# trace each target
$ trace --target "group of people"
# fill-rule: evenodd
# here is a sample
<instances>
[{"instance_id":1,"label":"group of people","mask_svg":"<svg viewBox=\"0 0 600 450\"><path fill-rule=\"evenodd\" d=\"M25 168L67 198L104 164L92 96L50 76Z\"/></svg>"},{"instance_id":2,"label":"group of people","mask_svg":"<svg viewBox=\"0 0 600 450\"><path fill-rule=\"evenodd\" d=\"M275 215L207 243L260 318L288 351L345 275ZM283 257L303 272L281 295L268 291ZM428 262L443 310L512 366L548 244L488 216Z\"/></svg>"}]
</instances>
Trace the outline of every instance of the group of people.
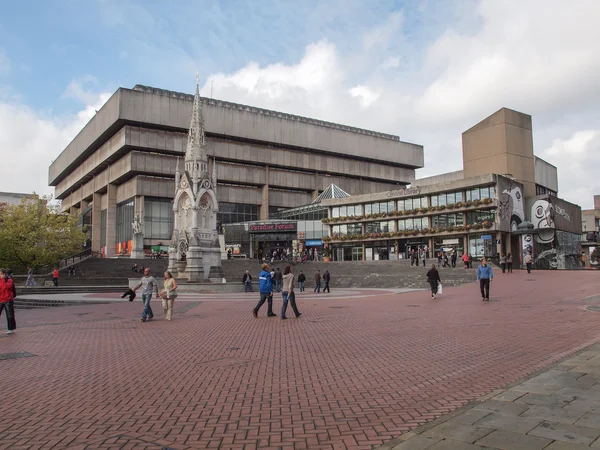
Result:
<instances>
[{"instance_id":1,"label":"group of people","mask_svg":"<svg viewBox=\"0 0 600 450\"><path fill-rule=\"evenodd\" d=\"M320 270L316 270L314 277L315 283L314 292L321 293L321 284L324 283L322 291L324 293L326 292L331 293L329 283L330 285L331 276L328 270L325 270L322 276ZM285 273L282 273L279 268L270 269L270 273L272 284L272 292L285 292L284 281L284 277ZM252 277L249 270L246 270L242 278L242 282L244 285L245 292L253 292ZM306 275L301 270L297 280L300 292L305 292Z\"/></svg>"},{"instance_id":2,"label":"group of people","mask_svg":"<svg viewBox=\"0 0 600 450\"><path fill-rule=\"evenodd\" d=\"M513 271L513 258L511 253L507 253L509 254L501 254L500 259L499 259L502 272L503 273L507 273L505 272L512 273Z\"/></svg>"},{"instance_id":3,"label":"group of people","mask_svg":"<svg viewBox=\"0 0 600 450\"><path fill-rule=\"evenodd\" d=\"M486 258L483 258L477 269L477 279L479 282L480 291L482 296L482 301L489 301L490 284L493 278L493 272L491 266L488 265ZM441 284L441 277L434 263L431 268L427 273L427 280L431 288L432 299L435 299Z\"/></svg>"},{"instance_id":4,"label":"group of people","mask_svg":"<svg viewBox=\"0 0 600 450\"><path fill-rule=\"evenodd\" d=\"M178 295L177 290L177 283L169 271L164 272L163 288L159 293L159 286L157 280L152 276L150 268L145 268L140 282L133 290L134 294L140 287L142 290L143 309L141 317L141 322L151 321L154 317L154 314L150 304L154 292L162 301L163 311L165 316L165 320L169 321L172 320L174 301Z\"/></svg>"},{"instance_id":5,"label":"group of people","mask_svg":"<svg viewBox=\"0 0 600 450\"><path fill-rule=\"evenodd\" d=\"M410 252L410 254L411 266L415 265L418 267L421 260L424 268L426 265L427 250L425 248L419 247L418 249L414 249L414 247Z\"/></svg>"}]
</instances>

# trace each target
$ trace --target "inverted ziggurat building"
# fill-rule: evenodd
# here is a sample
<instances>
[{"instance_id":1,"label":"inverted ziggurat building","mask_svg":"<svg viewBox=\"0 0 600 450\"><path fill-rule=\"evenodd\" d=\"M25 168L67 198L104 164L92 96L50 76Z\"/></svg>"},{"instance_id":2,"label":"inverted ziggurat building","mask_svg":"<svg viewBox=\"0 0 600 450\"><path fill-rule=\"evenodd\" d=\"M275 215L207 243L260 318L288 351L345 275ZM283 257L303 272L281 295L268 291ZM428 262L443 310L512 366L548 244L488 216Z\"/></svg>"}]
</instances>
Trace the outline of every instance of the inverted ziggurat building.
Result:
<instances>
[{"instance_id":1,"label":"inverted ziggurat building","mask_svg":"<svg viewBox=\"0 0 600 450\"><path fill-rule=\"evenodd\" d=\"M309 204L333 183L351 194L365 194L400 188L415 181L415 169L423 167L423 146L401 141L395 136L208 98L201 98L204 116L207 158L214 162L218 188L216 192L218 207L216 218L218 230L230 223L265 220L288 209ZM130 252L132 243L132 221L139 213L144 225L144 248L168 251L173 234L173 206L177 160L185 158L194 95L136 85L133 89L119 88L49 167L49 184L55 187L55 196L62 201L63 210L79 215L88 232L89 247L107 257Z\"/></svg>"}]
</instances>

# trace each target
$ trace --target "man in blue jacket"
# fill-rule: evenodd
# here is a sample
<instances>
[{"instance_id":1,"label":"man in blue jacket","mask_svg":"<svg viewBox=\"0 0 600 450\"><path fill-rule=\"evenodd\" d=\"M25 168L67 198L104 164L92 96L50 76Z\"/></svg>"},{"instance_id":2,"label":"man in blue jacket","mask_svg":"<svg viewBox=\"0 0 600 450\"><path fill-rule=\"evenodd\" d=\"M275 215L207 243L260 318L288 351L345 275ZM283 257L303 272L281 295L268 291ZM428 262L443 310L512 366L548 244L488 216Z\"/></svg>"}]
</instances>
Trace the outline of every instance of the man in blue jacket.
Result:
<instances>
[{"instance_id":1,"label":"man in blue jacket","mask_svg":"<svg viewBox=\"0 0 600 450\"><path fill-rule=\"evenodd\" d=\"M261 267L261 271L259 275L259 281L260 301L253 310L253 315L256 319L258 316L258 312L261 306L267 301L268 307L268 317L273 317L277 315L273 313L272 307L273 303L272 291L273 293L273 285L271 273L269 271L269 265L265 263Z\"/></svg>"},{"instance_id":2,"label":"man in blue jacket","mask_svg":"<svg viewBox=\"0 0 600 450\"><path fill-rule=\"evenodd\" d=\"M490 283L493 278L493 275L491 267L487 265L487 262L485 258L483 258L480 265L477 270L477 279L480 283L480 288L482 297L482 301L489 301L489 297Z\"/></svg>"}]
</instances>

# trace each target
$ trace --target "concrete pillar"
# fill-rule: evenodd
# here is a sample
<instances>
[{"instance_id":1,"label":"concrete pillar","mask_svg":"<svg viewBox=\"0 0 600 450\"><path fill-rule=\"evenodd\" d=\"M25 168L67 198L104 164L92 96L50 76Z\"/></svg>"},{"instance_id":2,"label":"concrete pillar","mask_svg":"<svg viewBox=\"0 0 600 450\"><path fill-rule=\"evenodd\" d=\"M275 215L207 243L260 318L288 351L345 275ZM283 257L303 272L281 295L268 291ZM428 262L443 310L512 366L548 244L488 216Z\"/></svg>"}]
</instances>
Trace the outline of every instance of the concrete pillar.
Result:
<instances>
[{"instance_id":1,"label":"concrete pillar","mask_svg":"<svg viewBox=\"0 0 600 450\"><path fill-rule=\"evenodd\" d=\"M498 254L502 254L502 253L506 254L503 250L505 243L504 245L504 240L502 236L502 232L498 231L497 231L495 235L496 243L496 250ZM498 245L498 241L500 242Z\"/></svg>"},{"instance_id":2,"label":"concrete pillar","mask_svg":"<svg viewBox=\"0 0 600 450\"><path fill-rule=\"evenodd\" d=\"M262 198L260 212L260 220L267 220L269 217L269 168L267 165L265 168L265 184L262 189Z\"/></svg>"},{"instance_id":3,"label":"concrete pillar","mask_svg":"<svg viewBox=\"0 0 600 450\"><path fill-rule=\"evenodd\" d=\"M82 200L80 203L80 211L82 212L89 206L90 202L89 200Z\"/></svg>"},{"instance_id":4,"label":"concrete pillar","mask_svg":"<svg viewBox=\"0 0 600 450\"><path fill-rule=\"evenodd\" d=\"M71 206L69 209L69 215L74 216L78 216L79 214L79 209L75 206Z\"/></svg>"},{"instance_id":5,"label":"concrete pillar","mask_svg":"<svg viewBox=\"0 0 600 450\"><path fill-rule=\"evenodd\" d=\"M106 256L111 257L115 255L116 251L116 208L117 190L117 186L113 184L108 184L107 189L107 193L108 203L106 217L107 217L106 230Z\"/></svg>"},{"instance_id":6,"label":"concrete pillar","mask_svg":"<svg viewBox=\"0 0 600 450\"><path fill-rule=\"evenodd\" d=\"M465 235L463 238L463 248L464 254L468 254L469 252L469 246L468 235Z\"/></svg>"},{"instance_id":7,"label":"concrete pillar","mask_svg":"<svg viewBox=\"0 0 600 450\"><path fill-rule=\"evenodd\" d=\"M92 238L91 236L92 244L92 250L96 252L100 252L101 232L101 194L97 193L94 193L92 199Z\"/></svg>"},{"instance_id":8,"label":"concrete pillar","mask_svg":"<svg viewBox=\"0 0 600 450\"><path fill-rule=\"evenodd\" d=\"M315 173L315 182L314 180L315 189L313 190L312 197L313 200L317 198L319 194L319 174L317 173Z\"/></svg>"},{"instance_id":9,"label":"concrete pillar","mask_svg":"<svg viewBox=\"0 0 600 450\"><path fill-rule=\"evenodd\" d=\"M135 196L134 203L134 216L135 218L135 214L139 214L141 220L144 226L144 231L143 229L144 236L146 236L145 225L145 219L144 221L145 213L145 200L144 202L145 197L143 196Z\"/></svg>"}]
</instances>

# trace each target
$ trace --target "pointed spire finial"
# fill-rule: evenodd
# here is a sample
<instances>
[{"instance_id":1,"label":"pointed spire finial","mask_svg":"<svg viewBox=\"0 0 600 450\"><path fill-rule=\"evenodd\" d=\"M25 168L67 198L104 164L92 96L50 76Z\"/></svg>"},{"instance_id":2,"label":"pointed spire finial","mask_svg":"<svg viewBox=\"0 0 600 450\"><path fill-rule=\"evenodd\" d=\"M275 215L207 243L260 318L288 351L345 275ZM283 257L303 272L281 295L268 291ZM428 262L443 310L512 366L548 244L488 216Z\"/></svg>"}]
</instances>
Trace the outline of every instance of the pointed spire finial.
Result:
<instances>
[{"instance_id":1,"label":"pointed spire finial","mask_svg":"<svg viewBox=\"0 0 600 450\"><path fill-rule=\"evenodd\" d=\"M197 71L196 74L196 85L198 88L199 82L199 71Z\"/></svg>"}]
</instances>

